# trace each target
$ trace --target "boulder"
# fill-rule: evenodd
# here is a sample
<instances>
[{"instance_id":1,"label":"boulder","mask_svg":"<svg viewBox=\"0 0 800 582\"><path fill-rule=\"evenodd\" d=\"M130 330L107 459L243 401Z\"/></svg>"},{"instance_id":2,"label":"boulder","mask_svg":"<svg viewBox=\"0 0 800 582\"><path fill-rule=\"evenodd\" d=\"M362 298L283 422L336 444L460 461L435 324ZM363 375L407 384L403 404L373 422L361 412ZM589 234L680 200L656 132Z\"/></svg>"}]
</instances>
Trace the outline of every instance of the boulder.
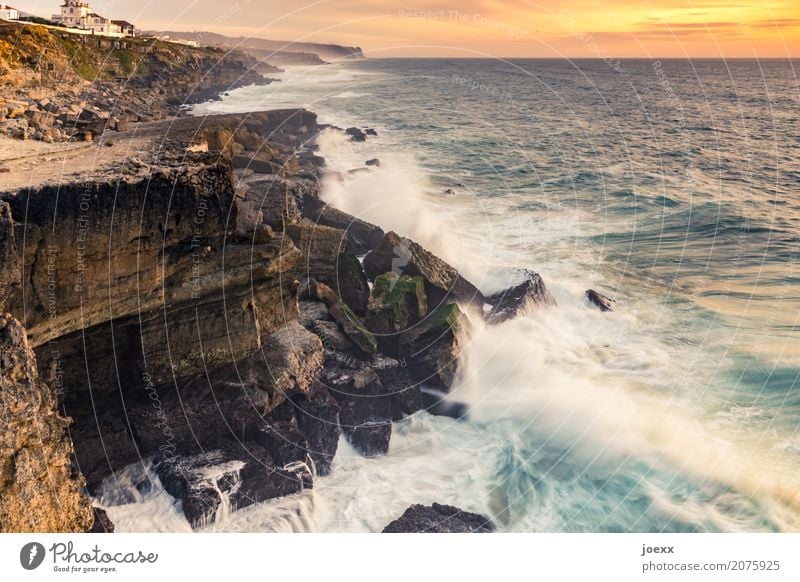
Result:
<instances>
[{"instance_id":1,"label":"boulder","mask_svg":"<svg viewBox=\"0 0 800 582\"><path fill-rule=\"evenodd\" d=\"M446 398L447 394L438 390L426 388L421 390L421 395L422 407L430 414L436 416L443 416L459 420L467 419L469 412L468 406L464 403L451 401Z\"/></svg>"},{"instance_id":2,"label":"boulder","mask_svg":"<svg viewBox=\"0 0 800 582\"><path fill-rule=\"evenodd\" d=\"M377 341L373 334L369 331L364 323L346 304L341 304L341 310L342 314L338 320L344 332L352 341L357 348L364 354L371 355L377 353Z\"/></svg>"},{"instance_id":3,"label":"boulder","mask_svg":"<svg viewBox=\"0 0 800 582\"><path fill-rule=\"evenodd\" d=\"M306 275L336 289L337 285L337 265L340 253L346 247L347 233L335 228L317 225L305 221L300 224L289 224L285 225L285 231L306 258Z\"/></svg>"},{"instance_id":4,"label":"boulder","mask_svg":"<svg viewBox=\"0 0 800 582\"><path fill-rule=\"evenodd\" d=\"M341 429L339 423L339 406L337 400L333 398L323 384L317 380L308 393L293 397L284 407L296 421L307 442L308 453L312 460L316 474L323 476L330 473L332 463L337 450Z\"/></svg>"},{"instance_id":5,"label":"boulder","mask_svg":"<svg viewBox=\"0 0 800 582\"><path fill-rule=\"evenodd\" d=\"M487 297L485 302L493 307L486 315L486 321L491 324L498 324L518 316L526 314L540 306L556 305L555 300L549 291L540 275L530 270L523 270L524 280L510 288Z\"/></svg>"},{"instance_id":6,"label":"boulder","mask_svg":"<svg viewBox=\"0 0 800 582\"><path fill-rule=\"evenodd\" d=\"M366 141L366 135L361 129L354 127L350 127L345 130L345 133L350 137L352 141L361 142Z\"/></svg>"},{"instance_id":7,"label":"boulder","mask_svg":"<svg viewBox=\"0 0 800 582\"><path fill-rule=\"evenodd\" d=\"M105 510L97 507L92 507L94 520L92 527L87 533L114 533L115 527L113 523L108 516Z\"/></svg>"},{"instance_id":8,"label":"boulder","mask_svg":"<svg viewBox=\"0 0 800 582\"><path fill-rule=\"evenodd\" d=\"M380 275L389 272L401 275L420 276L424 279L427 297L429 306L437 306L441 304L456 301L481 307L485 302L483 295L475 286L460 275L457 270L416 243L393 232L389 232L384 237L380 244L364 258L364 267L367 274L373 281Z\"/></svg>"},{"instance_id":9,"label":"boulder","mask_svg":"<svg viewBox=\"0 0 800 582\"><path fill-rule=\"evenodd\" d=\"M366 275L356 255L350 252L338 253L336 261L336 288L341 301L352 308L356 313L361 315L365 313L370 295L370 290Z\"/></svg>"},{"instance_id":10,"label":"boulder","mask_svg":"<svg viewBox=\"0 0 800 582\"><path fill-rule=\"evenodd\" d=\"M260 445L267 451L274 462L280 467L287 467L297 463L306 463L310 468L311 462L307 452L308 446L307 439L298 426L296 419L285 421L269 421L258 427L255 432L253 440ZM304 485L309 488L313 485L309 482Z\"/></svg>"},{"instance_id":11,"label":"boulder","mask_svg":"<svg viewBox=\"0 0 800 582\"><path fill-rule=\"evenodd\" d=\"M411 277L404 275L400 276L394 273L385 273L375 279L369 298L365 322L370 331L375 335L382 350L391 355L398 355L400 336L403 332L419 322L427 313L427 299L423 278L419 276Z\"/></svg>"},{"instance_id":12,"label":"boulder","mask_svg":"<svg viewBox=\"0 0 800 582\"><path fill-rule=\"evenodd\" d=\"M252 504L300 492L305 488L310 478L309 470L300 466L292 466L288 468L278 468L265 450L256 444L244 443L246 447L240 450L214 450L191 456L160 459L156 465L156 471L167 492L181 501L184 515L193 528L206 526L234 511Z\"/></svg>"},{"instance_id":13,"label":"boulder","mask_svg":"<svg viewBox=\"0 0 800 582\"><path fill-rule=\"evenodd\" d=\"M466 316L455 303L440 306L423 319L420 323L406 330L399 338L399 356L407 360L410 374L416 381L444 391L450 391L456 373L463 335L469 332L469 322Z\"/></svg>"},{"instance_id":14,"label":"boulder","mask_svg":"<svg viewBox=\"0 0 800 582\"><path fill-rule=\"evenodd\" d=\"M381 163L379 159L378 158L374 158L366 161L365 164L366 166L379 167L380 167Z\"/></svg>"},{"instance_id":15,"label":"boulder","mask_svg":"<svg viewBox=\"0 0 800 582\"><path fill-rule=\"evenodd\" d=\"M299 302L299 321L306 329L313 327L314 323L317 321L330 319L329 312L324 303L317 301L306 301L304 300Z\"/></svg>"},{"instance_id":16,"label":"boulder","mask_svg":"<svg viewBox=\"0 0 800 582\"><path fill-rule=\"evenodd\" d=\"M365 456L374 456L387 453L391 430L391 402L377 374L370 368L355 370L335 368L325 370L320 379L340 405L340 424L347 439L356 450Z\"/></svg>"},{"instance_id":17,"label":"boulder","mask_svg":"<svg viewBox=\"0 0 800 582\"><path fill-rule=\"evenodd\" d=\"M590 302L595 305L603 312L609 312L613 311L616 303L616 301L592 289L586 291L587 298Z\"/></svg>"},{"instance_id":18,"label":"boulder","mask_svg":"<svg viewBox=\"0 0 800 582\"><path fill-rule=\"evenodd\" d=\"M398 518L384 528L383 533L489 533L494 532L496 528L489 518L478 514L467 512L455 507L435 503L430 506L412 505Z\"/></svg>"},{"instance_id":19,"label":"boulder","mask_svg":"<svg viewBox=\"0 0 800 582\"><path fill-rule=\"evenodd\" d=\"M315 203L311 202L306 205L306 212L310 218L318 224L343 230L348 233L347 250L357 255L364 255L377 246L384 237L384 231L379 227L370 223L357 218L347 213L330 206L320 206L315 208Z\"/></svg>"},{"instance_id":20,"label":"boulder","mask_svg":"<svg viewBox=\"0 0 800 582\"><path fill-rule=\"evenodd\" d=\"M309 328L319 336L322 342L326 355L338 352L350 352L353 348L353 344L341 330L335 321L315 320Z\"/></svg>"},{"instance_id":21,"label":"boulder","mask_svg":"<svg viewBox=\"0 0 800 582\"><path fill-rule=\"evenodd\" d=\"M247 183L249 189L243 201L244 205L252 205L261 213L263 222L277 230L283 230L285 224L294 224L300 222L302 216L298 199L289 182L276 177L275 179L251 181Z\"/></svg>"}]
</instances>

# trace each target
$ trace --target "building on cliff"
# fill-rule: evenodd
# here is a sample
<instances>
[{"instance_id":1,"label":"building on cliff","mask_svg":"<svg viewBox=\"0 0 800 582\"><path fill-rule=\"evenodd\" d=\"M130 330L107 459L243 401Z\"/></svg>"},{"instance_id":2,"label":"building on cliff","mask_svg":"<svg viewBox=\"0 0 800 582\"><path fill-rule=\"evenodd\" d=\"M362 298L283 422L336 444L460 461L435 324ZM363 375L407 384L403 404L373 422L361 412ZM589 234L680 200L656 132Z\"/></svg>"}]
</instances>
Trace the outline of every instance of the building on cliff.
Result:
<instances>
[{"instance_id":1,"label":"building on cliff","mask_svg":"<svg viewBox=\"0 0 800 582\"><path fill-rule=\"evenodd\" d=\"M52 16L53 21L70 28L88 31L92 34L117 37L134 35L134 25L124 20L112 20L93 12L91 5L81 0L65 0L61 7L61 13Z\"/></svg>"},{"instance_id":2,"label":"building on cliff","mask_svg":"<svg viewBox=\"0 0 800 582\"><path fill-rule=\"evenodd\" d=\"M11 20L19 20L19 11L15 8L5 4L0 3L0 19Z\"/></svg>"}]
</instances>

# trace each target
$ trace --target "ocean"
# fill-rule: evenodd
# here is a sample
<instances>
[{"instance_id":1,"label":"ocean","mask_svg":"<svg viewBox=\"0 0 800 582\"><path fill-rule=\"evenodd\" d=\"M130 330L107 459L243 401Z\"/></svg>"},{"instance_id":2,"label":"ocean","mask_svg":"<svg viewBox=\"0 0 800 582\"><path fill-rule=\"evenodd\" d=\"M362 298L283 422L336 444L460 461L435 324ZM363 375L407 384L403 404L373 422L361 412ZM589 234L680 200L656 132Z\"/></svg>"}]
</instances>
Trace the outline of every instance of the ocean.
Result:
<instances>
[{"instance_id":1,"label":"ocean","mask_svg":"<svg viewBox=\"0 0 800 582\"><path fill-rule=\"evenodd\" d=\"M316 479L314 491L222 515L207 531L379 531L412 503L445 503L492 517L501 532L716 532L797 531L800 527L800 91L796 62L785 60L572 60L386 59L290 69L271 85L232 90L223 100L197 106L194 113L239 112L302 106L318 113L321 123L376 128L378 136L357 144L330 130L320 137L320 153L345 180L326 180L322 195L329 204L414 239L456 266L486 294L511 284L515 267L541 273L559 304L497 326L484 327L476 316L450 398L470 405L469 419L458 421L421 412L395 424L389 455L361 458L342 438L331 476ZM135 504L101 498L119 531L186 531L188 527L173 499L158 487L145 494L134 491ZM614 313L600 313L584 296L591 287L617 300ZM381 167L348 174L376 157Z\"/></svg>"}]
</instances>

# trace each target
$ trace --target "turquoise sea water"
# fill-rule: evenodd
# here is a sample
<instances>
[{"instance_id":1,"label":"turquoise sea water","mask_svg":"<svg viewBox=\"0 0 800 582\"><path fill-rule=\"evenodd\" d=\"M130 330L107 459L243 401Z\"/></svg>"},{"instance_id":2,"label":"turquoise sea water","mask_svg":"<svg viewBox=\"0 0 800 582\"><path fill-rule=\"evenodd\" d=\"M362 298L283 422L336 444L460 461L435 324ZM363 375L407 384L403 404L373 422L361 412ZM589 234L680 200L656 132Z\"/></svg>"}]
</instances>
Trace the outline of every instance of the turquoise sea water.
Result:
<instances>
[{"instance_id":1,"label":"turquoise sea water","mask_svg":"<svg viewBox=\"0 0 800 582\"><path fill-rule=\"evenodd\" d=\"M464 354L452 398L470 403L471 417L464 423L420 413L396 425L389 456L363 460L343 442L331 476L319 479L312 496L244 509L215 524L216 530L378 531L412 503L442 502L491 515L503 531L783 531L800 529L800 433L800 85L797 64L789 61L623 61L612 67L601 61L497 60L373 60L340 65L291 69L272 85L234 90L223 101L200 106L197 113L247 111L301 105L319 113L321 122L377 128L379 136L357 145L331 133L319 141L330 168L344 172L378 156L381 167L325 183L325 199L349 212L411 236L454 263L487 293L508 284L508 267L527 267L542 273L560 305L490 329L477 323ZM618 310L602 314L587 303L583 292L591 286L618 300Z\"/></svg>"}]
</instances>

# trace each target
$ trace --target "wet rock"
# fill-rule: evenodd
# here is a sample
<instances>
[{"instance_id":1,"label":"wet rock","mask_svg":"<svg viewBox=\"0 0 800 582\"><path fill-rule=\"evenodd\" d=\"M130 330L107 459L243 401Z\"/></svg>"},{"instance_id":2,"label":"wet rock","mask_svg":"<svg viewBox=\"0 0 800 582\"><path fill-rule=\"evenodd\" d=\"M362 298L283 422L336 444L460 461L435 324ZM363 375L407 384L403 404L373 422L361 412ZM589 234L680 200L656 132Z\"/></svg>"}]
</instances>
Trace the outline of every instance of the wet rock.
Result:
<instances>
[{"instance_id":1,"label":"wet rock","mask_svg":"<svg viewBox=\"0 0 800 582\"><path fill-rule=\"evenodd\" d=\"M362 353L368 355L377 353L377 341L373 334L369 331L364 323L346 304L341 304L342 315L338 320L344 332Z\"/></svg>"},{"instance_id":2,"label":"wet rock","mask_svg":"<svg viewBox=\"0 0 800 582\"><path fill-rule=\"evenodd\" d=\"M387 453L391 432L391 400L386 393L378 375L371 369L352 370L335 368L325 370L320 380L339 403L340 407L340 424L347 439L356 450L366 456L374 456Z\"/></svg>"},{"instance_id":3,"label":"wet rock","mask_svg":"<svg viewBox=\"0 0 800 582\"><path fill-rule=\"evenodd\" d=\"M156 471L167 492L182 501L184 515L193 528L205 526L228 513L252 504L303 491L309 475L298 467L278 468L264 449L255 444L245 443L246 448L239 450L214 450L193 456L162 459L156 464Z\"/></svg>"},{"instance_id":4,"label":"wet rock","mask_svg":"<svg viewBox=\"0 0 800 582\"><path fill-rule=\"evenodd\" d=\"M368 302L365 322L372 333L376 335L381 349L391 355L398 355L400 337L403 332L419 322L427 313L427 299L423 278L419 276L412 277L386 272L375 279Z\"/></svg>"},{"instance_id":5,"label":"wet rock","mask_svg":"<svg viewBox=\"0 0 800 582\"><path fill-rule=\"evenodd\" d=\"M361 129L354 127L350 127L345 130L345 133L350 137L352 141L361 142L366 141L366 135Z\"/></svg>"},{"instance_id":6,"label":"wet rock","mask_svg":"<svg viewBox=\"0 0 800 582\"><path fill-rule=\"evenodd\" d=\"M613 311L616 304L616 301L592 289L586 290L586 295L589 301L596 306L603 312L609 312Z\"/></svg>"},{"instance_id":7,"label":"wet rock","mask_svg":"<svg viewBox=\"0 0 800 582\"><path fill-rule=\"evenodd\" d=\"M366 457L373 457L383 455L388 452L392 431L392 425L390 421L386 420L384 421L370 421L355 426L345 431L349 442L357 452Z\"/></svg>"},{"instance_id":8,"label":"wet rock","mask_svg":"<svg viewBox=\"0 0 800 582\"><path fill-rule=\"evenodd\" d=\"M378 136L378 134L376 130L371 128L365 128L364 131L365 134L371 136Z\"/></svg>"},{"instance_id":9,"label":"wet rock","mask_svg":"<svg viewBox=\"0 0 800 582\"><path fill-rule=\"evenodd\" d=\"M494 524L486 517L478 514L467 512L455 507L435 503L430 506L412 505L398 518L384 528L383 533L491 533L496 529Z\"/></svg>"},{"instance_id":10,"label":"wet rock","mask_svg":"<svg viewBox=\"0 0 800 582\"><path fill-rule=\"evenodd\" d=\"M92 526L88 533L114 533L115 527L113 523L108 516L105 510L97 507L93 507L93 513L94 521Z\"/></svg>"},{"instance_id":11,"label":"wet rock","mask_svg":"<svg viewBox=\"0 0 800 582\"><path fill-rule=\"evenodd\" d=\"M332 462L337 450L341 430L339 422L339 406L337 400L333 398L323 384L316 381L308 393L294 397L284 406L296 420L297 424L307 441L309 454L313 462L317 475L323 476L329 474Z\"/></svg>"},{"instance_id":12,"label":"wet rock","mask_svg":"<svg viewBox=\"0 0 800 582\"><path fill-rule=\"evenodd\" d=\"M336 261L336 287L342 302L349 306L358 314L365 314L370 293L367 278L359 261L355 254L348 252L338 254Z\"/></svg>"},{"instance_id":13,"label":"wet rock","mask_svg":"<svg viewBox=\"0 0 800 582\"><path fill-rule=\"evenodd\" d=\"M440 306L423 319L419 324L407 330L401 335L399 343L399 355L407 360L409 371L416 381L445 391L450 391L458 365L458 358L461 351L461 338L469 332L469 322L466 316L455 303Z\"/></svg>"},{"instance_id":14,"label":"wet rock","mask_svg":"<svg viewBox=\"0 0 800 582\"><path fill-rule=\"evenodd\" d=\"M389 232L377 247L364 258L364 267L367 274L373 281L380 275L389 272L401 275L420 276L424 279L428 303L432 307L445 303L455 301L482 306L485 301L483 295L475 286L460 275L457 270L416 243L393 232Z\"/></svg>"},{"instance_id":15,"label":"wet rock","mask_svg":"<svg viewBox=\"0 0 800 582\"><path fill-rule=\"evenodd\" d=\"M278 467L290 467L298 463L304 463L311 467L311 461L308 455L308 443L306 437L299 428L296 420L293 418L287 421L270 421L257 428L253 440L263 447ZM310 481L303 486L309 488L313 485Z\"/></svg>"},{"instance_id":16,"label":"wet rock","mask_svg":"<svg viewBox=\"0 0 800 582\"><path fill-rule=\"evenodd\" d=\"M380 167L381 163L379 159L377 158L372 158L374 159L367 160L365 163L366 166L379 167Z\"/></svg>"},{"instance_id":17,"label":"wet rock","mask_svg":"<svg viewBox=\"0 0 800 582\"><path fill-rule=\"evenodd\" d=\"M426 388L421 391L422 408L432 415L449 417L458 420L463 420L467 418L469 413L468 405L461 403L448 400L445 393L440 391Z\"/></svg>"},{"instance_id":18,"label":"wet rock","mask_svg":"<svg viewBox=\"0 0 800 582\"><path fill-rule=\"evenodd\" d=\"M549 291L540 275L530 270L523 270L524 280L520 283L510 288L492 295L486 298L486 303L492 306L491 310L486 314L486 321L491 324L497 324L530 312L540 306L556 305L555 299Z\"/></svg>"}]
</instances>

